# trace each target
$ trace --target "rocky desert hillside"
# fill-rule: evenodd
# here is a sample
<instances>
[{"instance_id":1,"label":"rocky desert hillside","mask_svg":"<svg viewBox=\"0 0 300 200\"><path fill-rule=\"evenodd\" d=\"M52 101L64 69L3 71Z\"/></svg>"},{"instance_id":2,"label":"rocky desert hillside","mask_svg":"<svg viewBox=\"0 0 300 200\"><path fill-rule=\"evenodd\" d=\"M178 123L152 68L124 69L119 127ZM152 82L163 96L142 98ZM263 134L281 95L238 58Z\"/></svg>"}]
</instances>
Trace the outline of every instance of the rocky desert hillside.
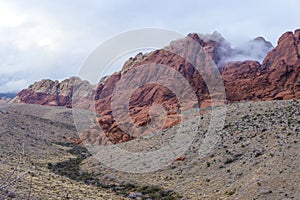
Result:
<instances>
[{"instance_id":1,"label":"rocky desert hillside","mask_svg":"<svg viewBox=\"0 0 300 200\"><path fill-rule=\"evenodd\" d=\"M7 104L8 103L12 100L11 98L3 97L1 97L0 100L0 106L3 105Z\"/></svg>"},{"instance_id":2,"label":"rocky desert hillside","mask_svg":"<svg viewBox=\"0 0 300 200\"><path fill-rule=\"evenodd\" d=\"M28 88L21 91L12 102L71 107L87 109L95 108L98 115L98 121L103 132L98 134L94 143L106 144L123 142L135 138L123 131L119 126L127 121L119 122L113 117L111 103L114 90L118 81L130 74L135 74L131 78L137 82L146 80L142 78L146 72L151 75L158 72L154 70L138 72L139 67L147 64L164 65L176 70L186 79L196 95L197 101L192 101L187 105L180 105L177 96L170 90L160 84L145 84L134 92L130 99L129 105L130 117L139 128L151 123L149 112L152 105L162 104L167 113L165 128L173 126L179 123L181 119L180 110L190 108L198 104L203 108L211 106L211 96L218 97L219 93L211 94L203 78L191 63L178 55L183 55L194 60L195 65L210 65L209 61L204 61L196 55L203 48L217 66L225 87L226 99L227 103L246 101L260 101L279 100L300 99L300 30L284 33L279 39L275 48L263 38L259 37L246 43L248 51L237 48L232 48L228 42L219 34L205 35L192 33L180 40L172 42L169 46L144 55L140 53L135 57L128 60L124 65L122 70L110 76L102 78L100 82L95 86L90 85L87 81L82 81L77 78L71 78L61 82L49 80L43 80L34 84ZM166 68L161 68L160 73L165 85L172 85L171 78L173 74ZM185 85L177 88L178 92L183 96L187 97L191 95ZM235 61L239 58L253 55L262 61L261 63L255 60ZM80 95L72 93L74 91L83 91ZM73 99L72 105L72 99L75 95L78 99ZM81 90L74 90L74 88L81 88ZM87 131L86 135L91 134Z\"/></svg>"},{"instance_id":3,"label":"rocky desert hillside","mask_svg":"<svg viewBox=\"0 0 300 200\"><path fill-rule=\"evenodd\" d=\"M74 123L72 119L72 110L61 107L49 107L37 105L16 105L10 104L0 107L0 144L1 148L0 165L0 199L19 199L17 200L30 199L119 199L124 199L123 197L117 196L107 189L88 185L83 182L70 179L65 176L61 176L54 173L48 168L48 164L59 162L76 157L74 154L70 153L68 144L73 141L69 139L78 137Z\"/></svg>"},{"instance_id":4,"label":"rocky desert hillside","mask_svg":"<svg viewBox=\"0 0 300 200\"><path fill-rule=\"evenodd\" d=\"M233 48L220 34L205 35L193 33L163 48L131 58L125 63L122 70L100 80L97 85L92 85L85 81L75 77L62 81L42 80L23 90L9 103L5 100L0 107L0 143L1 147L0 166L0 199L73 199L145 199L149 200L176 199L300 199L299 187L300 179L299 147L300 117L300 29L293 32L287 32L280 37L275 48L262 37L249 41L244 48ZM107 151L100 155L92 154L91 145L112 150L121 149L129 154L139 152L152 153L172 143L178 132L182 135L174 151L170 151L168 155L158 156L158 160L150 160L141 164L138 159L126 160L127 155L112 155ZM116 109L118 116L114 115L112 103L115 97L113 92L118 86L120 80L123 94L130 94L129 83L138 82L145 83L135 90L129 99L122 99L121 104L128 100L129 117ZM132 119L134 126L142 130L153 123L153 114L167 114L164 123L158 118L162 127L150 134L146 131L141 136L128 133L120 128L128 123L127 119ZM225 97L221 90L210 91L207 83L214 73L213 69L205 67L214 65L224 84ZM213 132L215 136L213 141L205 143L206 139L211 137L209 124L214 120L223 127ZM172 82L174 75L172 70L180 73L189 84L181 84ZM156 74L163 80L162 84L149 83ZM154 171L148 170L155 162L164 164ZM204 77L196 70L196 66L205 66L202 70L208 77ZM243 57L254 57L259 60L237 61ZM74 118L89 128L85 129L74 123ZM186 147L186 151L177 156L175 150ZM119 162L118 168L110 167L109 162ZM228 110L221 115L214 116L214 112ZM128 84L121 81L124 77L130 80ZM220 97L221 101L212 101L213 97ZM147 172L139 173L139 168L145 168ZM193 137L190 143L185 140L189 136ZM129 173L127 169L134 169L136 173ZM203 48L207 54L200 56ZM189 99L182 103L179 98ZM151 66L163 66L158 69ZM175 87L176 91L169 89ZM145 74L151 75L145 78Z\"/></svg>"},{"instance_id":5,"label":"rocky desert hillside","mask_svg":"<svg viewBox=\"0 0 300 200\"><path fill-rule=\"evenodd\" d=\"M152 137L143 137L125 143L117 144L115 148L119 147L130 152L147 152L157 150L170 142L178 130L184 130L191 134L196 133L195 137L187 152L160 170L149 173L128 173L107 168L103 163L94 157L90 157L83 164L81 168L95 174L102 181L109 181L117 185L124 180L139 185L150 183L180 194L179 199L191 199L195 200L210 199L271 199L299 199L300 167L299 159L300 107L299 100L280 101L234 103L227 106L227 115L224 128L218 132L220 139L211 151L203 157L199 156L204 136L208 133L207 126L211 118L210 112L182 123L169 129L164 130ZM131 163L133 168L139 163ZM166 158L162 157L162 164ZM128 167L123 163L124 168Z\"/></svg>"},{"instance_id":6,"label":"rocky desert hillside","mask_svg":"<svg viewBox=\"0 0 300 200\"><path fill-rule=\"evenodd\" d=\"M203 137L207 134L207 125L211 117L211 112L183 122L171 128L162 130L151 137L143 137L124 143L114 145L130 152L151 151L158 149L172 139L177 130L184 130L190 134L194 133L195 137L188 149L180 158L174 160L159 170L149 173L128 173L109 168L93 156L82 146L77 144L78 138L71 110L61 107L51 107L36 105L26 105L10 104L0 109L0 138L1 149L0 164L1 170L0 177L0 197L4 199L27 199L30 193L30 199L151 199L196 199L299 199L300 167L299 159L300 104L299 100L235 103L227 106L227 116L224 128L218 132L220 138L212 150L203 157L199 157L199 151ZM91 115L90 111L80 110L81 116L85 118Z\"/></svg>"}]
</instances>

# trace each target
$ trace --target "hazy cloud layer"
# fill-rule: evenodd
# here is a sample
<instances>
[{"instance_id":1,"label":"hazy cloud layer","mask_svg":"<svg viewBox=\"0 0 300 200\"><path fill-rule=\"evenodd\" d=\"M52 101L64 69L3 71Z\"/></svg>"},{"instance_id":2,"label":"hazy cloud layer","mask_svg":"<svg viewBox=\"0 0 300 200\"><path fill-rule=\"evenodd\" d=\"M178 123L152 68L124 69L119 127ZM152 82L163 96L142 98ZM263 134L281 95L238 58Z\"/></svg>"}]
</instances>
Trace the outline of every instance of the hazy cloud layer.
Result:
<instances>
[{"instance_id":1,"label":"hazy cloud layer","mask_svg":"<svg viewBox=\"0 0 300 200\"><path fill-rule=\"evenodd\" d=\"M172 0L164 1L101 1L93 0L89 1L73 0L60 1L56 0L48 1L28 0L24 1L18 0L0 0L0 92L17 91L25 87L35 81L43 78L60 79L77 74L81 64L91 51L99 44L109 38L121 32L144 27L154 27L170 29L186 34L192 32L211 33L216 30L221 33L234 46L239 46L250 39L260 36L264 37L275 45L277 39L284 31L297 29L299 25L300 14L298 10L298 1L294 0L260 1L256 0L240 3L236 1L177 1Z\"/></svg>"},{"instance_id":2,"label":"hazy cloud layer","mask_svg":"<svg viewBox=\"0 0 300 200\"><path fill-rule=\"evenodd\" d=\"M272 44L264 39L264 38L259 37L254 39L253 39L241 45L236 47L232 52L230 56L224 58L223 63L231 62L236 61L253 60L258 61L261 63L266 56L268 52L274 48Z\"/></svg>"}]
</instances>

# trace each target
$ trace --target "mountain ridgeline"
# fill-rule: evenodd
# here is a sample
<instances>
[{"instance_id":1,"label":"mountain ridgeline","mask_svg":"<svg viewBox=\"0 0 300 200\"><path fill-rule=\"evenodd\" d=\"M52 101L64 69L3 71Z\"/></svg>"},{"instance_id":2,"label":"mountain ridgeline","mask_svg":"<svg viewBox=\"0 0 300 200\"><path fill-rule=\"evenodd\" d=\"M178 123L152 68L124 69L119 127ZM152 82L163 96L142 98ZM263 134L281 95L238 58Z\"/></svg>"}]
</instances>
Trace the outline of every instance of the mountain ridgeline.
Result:
<instances>
[{"instance_id":1,"label":"mountain ridgeline","mask_svg":"<svg viewBox=\"0 0 300 200\"><path fill-rule=\"evenodd\" d=\"M187 105L181 105L175 94L165 86L151 83L146 84L134 91L130 98L129 107L130 115L135 124L141 127L150 123L149 111L153 105L160 104L166 109L167 117L164 128L170 127L180 122L181 118L179 107L191 108L197 104L203 109L212 105L211 96L216 96L220 94L211 94L203 78L193 65L182 57L173 53L178 52L187 57L194 58L200 47L204 49L217 66L224 84L226 96L226 103L245 101L258 101L281 100L300 99L300 29L293 32L286 32L279 39L276 47L260 36L237 48L232 48L228 42L219 34L205 35L193 33L182 39L172 42L169 46L156 50L144 55L140 53L135 57L128 60L124 65L121 71L104 78L95 86L91 85L86 81L82 81L78 78L72 77L61 82L49 80L42 80L19 92L12 102L17 103L25 103L52 106L62 106L86 109L95 109L98 115L97 122L101 125L102 132L95 136L92 143L103 144L119 143L133 139L134 137L124 132L113 116L111 104L114 89L118 81L127 74L139 67L154 64L167 66L177 71L186 79L196 95L198 102L191 102ZM167 85L173 83L168 83L173 74L168 69L161 69L161 73ZM82 93L79 98L72 102L74 87L81 88ZM188 89L183 86L177 89L184 96L189 96ZM143 74L137 70L134 77L135 81L142 81ZM143 71L151 75L157 73L150 68ZM195 58L195 63L200 66L204 60ZM93 130L84 134L89 136Z\"/></svg>"}]
</instances>

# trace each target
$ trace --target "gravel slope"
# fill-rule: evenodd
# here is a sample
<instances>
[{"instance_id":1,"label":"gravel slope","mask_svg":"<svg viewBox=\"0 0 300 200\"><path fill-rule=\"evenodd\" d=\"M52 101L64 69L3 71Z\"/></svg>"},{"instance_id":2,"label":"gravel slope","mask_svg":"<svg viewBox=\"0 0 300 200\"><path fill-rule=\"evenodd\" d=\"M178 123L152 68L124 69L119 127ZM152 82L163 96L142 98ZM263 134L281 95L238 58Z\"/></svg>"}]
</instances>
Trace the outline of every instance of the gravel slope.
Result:
<instances>
[{"instance_id":1,"label":"gravel slope","mask_svg":"<svg viewBox=\"0 0 300 200\"><path fill-rule=\"evenodd\" d=\"M150 173L128 173L110 169L93 157L86 158L80 165L81 170L92 174L101 181L117 186L127 182L137 185L156 185L168 191L174 191L183 199L300 199L300 165L299 156L300 148L299 144L300 120L300 101L250 102L228 105L225 127L218 132L220 139L211 151L203 157L199 157L199 150L207 129L211 115L210 113L191 119L178 126L162 132L115 146L134 152L152 151L160 148L173 138L177 129L185 130L196 134L193 142L183 156L184 160L173 161L161 169ZM18 105L10 104L0 108L0 155L0 180L4 180L13 170L21 154L21 159L18 170L20 174L29 171L19 182L1 191L2 196L9 194L18 199L26 199L29 189L32 176L31 199L124 199L124 196L116 195L112 190L90 185L57 175L48 169L48 164L63 162L76 156L68 152L70 148L60 144L70 142L68 138L78 138L70 109L32 105ZM137 193L133 191L130 197L135 198ZM83 111L83 116L89 116L89 112Z\"/></svg>"},{"instance_id":2,"label":"gravel slope","mask_svg":"<svg viewBox=\"0 0 300 200\"><path fill-rule=\"evenodd\" d=\"M150 183L161 186L166 189L173 190L182 195L184 199L300 199L300 160L299 162L300 143L300 101L293 101L249 102L229 105L227 111L225 128L218 133L221 137L213 150L203 158L199 158L199 153L198 151L202 141L201 137L206 133L206 128L201 125L209 123L210 114L205 115L196 123L187 123L195 127L189 127L189 131L197 130L197 134L189 150L183 156L186 158L182 161L174 161L168 166L153 173L131 174L115 171L106 167L93 157L89 158L82 168L89 171L99 172L99 177L107 177L107 175L114 177L114 181L124 180L139 184L145 184ZM147 137L143 138L119 145L119 147L135 152L151 150L155 150L161 144L171 138L176 130L182 128L179 126L164 132L164 135L158 135L150 139Z\"/></svg>"},{"instance_id":3,"label":"gravel slope","mask_svg":"<svg viewBox=\"0 0 300 200\"><path fill-rule=\"evenodd\" d=\"M19 158L21 158L18 169L13 176L14 180L19 174L22 178L11 186L6 187L5 190L0 191L0 199L9 198L4 196L8 195L17 199L27 199L32 178L31 199L92 199L124 199L123 197L117 196L107 189L103 189L80 182L75 181L52 173L47 167L48 163L54 163L66 160L75 156L67 152L68 148L57 144L58 142L65 143L70 142L65 138L78 138L77 133L72 118L72 111L68 109L56 107L48 107L36 105L18 105L10 104L0 108L0 149L1 153L0 160L0 184L6 179L8 175L12 173L17 165Z\"/></svg>"}]
</instances>

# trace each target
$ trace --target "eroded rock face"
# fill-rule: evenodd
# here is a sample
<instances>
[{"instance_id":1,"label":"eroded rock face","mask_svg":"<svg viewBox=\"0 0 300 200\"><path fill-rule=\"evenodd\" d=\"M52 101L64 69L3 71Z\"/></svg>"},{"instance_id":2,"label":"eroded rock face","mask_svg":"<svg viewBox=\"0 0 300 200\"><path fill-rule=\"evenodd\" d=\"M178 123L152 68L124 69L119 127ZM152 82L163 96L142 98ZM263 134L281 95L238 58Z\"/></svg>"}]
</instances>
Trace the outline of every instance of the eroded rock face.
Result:
<instances>
[{"instance_id":1,"label":"eroded rock face","mask_svg":"<svg viewBox=\"0 0 300 200\"><path fill-rule=\"evenodd\" d=\"M49 80L49 79L42 80L33 84L29 88L25 89L18 93L16 97L10 102L15 103L24 103L44 105L51 106L64 106L69 108L73 107L72 106L73 87L81 87L86 89L86 94L81 94L81 101L74 102L75 106L84 109L89 109L90 105L82 103L89 98L93 96L93 86L86 81L82 81L77 77L72 77L61 82Z\"/></svg>"},{"instance_id":2,"label":"eroded rock face","mask_svg":"<svg viewBox=\"0 0 300 200\"><path fill-rule=\"evenodd\" d=\"M300 99L300 58L299 54L300 46L300 29L294 32L287 32L280 37L277 47L270 51L261 64L256 61L244 61L225 63L220 63L224 58L232 56L234 51L219 34L208 35L189 34L186 38L173 42L168 46L162 49L156 50L145 55L140 54L126 62L121 72L117 72L110 76L102 79L94 91L91 85L84 81L77 82L77 87L82 87L84 92L78 96L83 97L73 102L73 107L89 109L93 106L98 114L97 122L93 122L93 128L82 133L82 137L86 142L98 144L111 144L128 141L140 135L129 135L120 127L125 126L130 132L132 127L126 125L133 121L136 127L144 127L152 123L151 113L154 106L160 109L158 113L167 114L162 128L170 127L180 122L182 118L180 111L197 106L204 108L211 105L211 96L218 96L209 90L204 79L189 60L198 66L209 66L212 59L217 66L226 89L226 99L228 103L232 102L249 100L258 101L265 100ZM20 92L13 102L18 102L71 107L71 100L75 77L59 83L57 81L43 80ZM113 115L111 103L120 91L119 99L123 99L119 105L128 105L129 114L122 112L117 113L118 121ZM171 88L175 85L172 79L177 72L189 83L176 85L176 92ZM263 43L263 47L272 49L272 45L262 38L256 38L253 43ZM150 82L152 76L157 76L162 80L159 84ZM201 74L206 73L208 77L213 73L208 67L204 67ZM199 56L202 47L210 59ZM143 83L132 91L129 86L137 83ZM180 98L189 98L187 103L181 103ZM114 91L118 84L122 86L120 90ZM160 65L159 69L151 66ZM192 99L193 93L197 99ZM89 100L96 100L94 104ZM124 98L129 94L129 99Z\"/></svg>"},{"instance_id":3,"label":"eroded rock face","mask_svg":"<svg viewBox=\"0 0 300 200\"><path fill-rule=\"evenodd\" d=\"M265 75L256 79L256 80L260 80L256 82L257 87L261 87L260 82L261 81L265 83L265 89L257 91L257 96L263 99L296 99L300 98L299 89L300 91L300 56L299 52L300 36L300 28L294 32L288 32L284 34L279 38L277 47L273 50L268 53L262 64L262 68L265 73Z\"/></svg>"},{"instance_id":4,"label":"eroded rock face","mask_svg":"<svg viewBox=\"0 0 300 200\"><path fill-rule=\"evenodd\" d=\"M300 41L299 37L300 33L300 30L296 30L295 33L291 32L287 32L282 35L279 39L278 42L277 47L268 53L262 64L263 68L272 70L278 68L279 66L286 65L292 66L299 65L299 45Z\"/></svg>"}]
</instances>

